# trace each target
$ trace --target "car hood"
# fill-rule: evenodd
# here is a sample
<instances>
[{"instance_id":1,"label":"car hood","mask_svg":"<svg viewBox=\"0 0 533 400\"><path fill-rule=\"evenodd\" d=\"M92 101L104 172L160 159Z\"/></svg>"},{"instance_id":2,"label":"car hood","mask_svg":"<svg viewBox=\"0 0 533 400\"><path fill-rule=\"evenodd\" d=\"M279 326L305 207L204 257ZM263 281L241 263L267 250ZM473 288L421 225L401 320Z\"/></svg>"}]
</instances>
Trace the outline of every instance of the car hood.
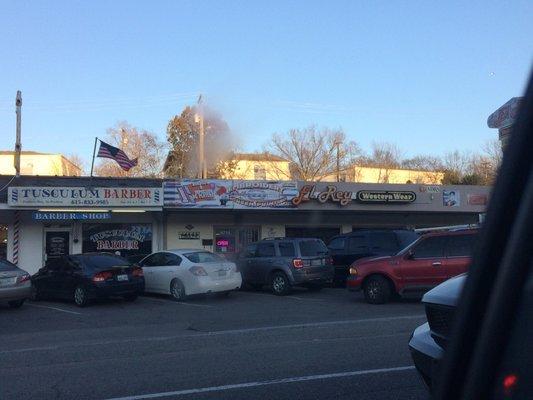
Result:
<instances>
[{"instance_id":1,"label":"car hood","mask_svg":"<svg viewBox=\"0 0 533 400\"><path fill-rule=\"evenodd\" d=\"M466 280L467 274L461 274L446 281L436 287L428 292L423 296L422 302L427 303L439 304L443 305L452 306L456 306L458 302L462 289Z\"/></svg>"}]
</instances>

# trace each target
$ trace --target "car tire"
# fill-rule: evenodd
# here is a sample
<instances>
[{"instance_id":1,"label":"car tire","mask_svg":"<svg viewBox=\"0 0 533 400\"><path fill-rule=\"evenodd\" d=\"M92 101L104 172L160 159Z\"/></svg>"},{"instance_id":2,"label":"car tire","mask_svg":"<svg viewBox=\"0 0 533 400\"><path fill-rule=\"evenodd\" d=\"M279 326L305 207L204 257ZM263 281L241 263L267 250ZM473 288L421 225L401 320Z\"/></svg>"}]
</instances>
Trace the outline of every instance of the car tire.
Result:
<instances>
[{"instance_id":1,"label":"car tire","mask_svg":"<svg viewBox=\"0 0 533 400\"><path fill-rule=\"evenodd\" d=\"M178 279L173 279L170 284L170 294L171 296L174 301L182 301L186 300L186 295L185 288L182 282Z\"/></svg>"},{"instance_id":2,"label":"car tire","mask_svg":"<svg viewBox=\"0 0 533 400\"><path fill-rule=\"evenodd\" d=\"M8 303L9 307L14 308L20 308L23 304L25 301L25 299L22 299L20 300L9 301Z\"/></svg>"},{"instance_id":3,"label":"car tire","mask_svg":"<svg viewBox=\"0 0 533 400\"><path fill-rule=\"evenodd\" d=\"M83 307L87 306L89 302L87 290L82 286L80 285L75 288L73 294L74 303L79 307Z\"/></svg>"},{"instance_id":4,"label":"car tire","mask_svg":"<svg viewBox=\"0 0 533 400\"><path fill-rule=\"evenodd\" d=\"M367 281L365 282L363 290L366 301L371 304L382 304L386 303L390 300L392 293L391 286L389 282L385 277L377 275L369 277Z\"/></svg>"},{"instance_id":5,"label":"car tire","mask_svg":"<svg viewBox=\"0 0 533 400\"><path fill-rule=\"evenodd\" d=\"M275 295L281 296L289 294L291 292L291 288L290 283L286 275L282 272L274 272L271 276L270 282L270 286L272 291Z\"/></svg>"},{"instance_id":6,"label":"car tire","mask_svg":"<svg viewBox=\"0 0 533 400\"><path fill-rule=\"evenodd\" d=\"M128 302L133 302L138 299L138 294L134 293L133 294L129 294L124 296L124 300Z\"/></svg>"}]
</instances>

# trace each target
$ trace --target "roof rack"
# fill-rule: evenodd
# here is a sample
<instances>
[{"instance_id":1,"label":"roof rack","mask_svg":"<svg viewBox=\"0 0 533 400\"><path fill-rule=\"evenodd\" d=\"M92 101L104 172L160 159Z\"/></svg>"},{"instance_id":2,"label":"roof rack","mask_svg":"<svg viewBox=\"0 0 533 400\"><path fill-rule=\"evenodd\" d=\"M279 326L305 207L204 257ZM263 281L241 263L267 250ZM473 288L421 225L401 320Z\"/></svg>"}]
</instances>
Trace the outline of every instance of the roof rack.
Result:
<instances>
[{"instance_id":1,"label":"roof rack","mask_svg":"<svg viewBox=\"0 0 533 400\"><path fill-rule=\"evenodd\" d=\"M443 231L459 231L466 230L479 229L481 225L477 224L467 224L465 225L461 225L445 226L437 227L423 228L415 229L415 232L421 233L425 233Z\"/></svg>"}]
</instances>

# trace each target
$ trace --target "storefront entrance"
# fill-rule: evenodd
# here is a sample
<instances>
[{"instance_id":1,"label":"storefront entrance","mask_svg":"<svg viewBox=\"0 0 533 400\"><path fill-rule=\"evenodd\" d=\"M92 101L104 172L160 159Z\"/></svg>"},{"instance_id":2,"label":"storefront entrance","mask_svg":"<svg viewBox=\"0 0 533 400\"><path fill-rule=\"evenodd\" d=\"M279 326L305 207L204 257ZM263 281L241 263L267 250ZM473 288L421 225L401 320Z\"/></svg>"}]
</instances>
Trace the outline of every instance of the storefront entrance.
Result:
<instances>
[{"instance_id":1,"label":"storefront entrance","mask_svg":"<svg viewBox=\"0 0 533 400\"><path fill-rule=\"evenodd\" d=\"M67 228L45 228L44 235L45 238L44 243L44 258L46 262L60 257L69 255L71 252L71 244L70 240L71 236L71 231Z\"/></svg>"},{"instance_id":2,"label":"storefront entrance","mask_svg":"<svg viewBox=\"0 0 533 400\"><path fill-rule=\"evenodd\" d=\"M234 260L237 254L250 243L258 241L260 237L260 227L215 227L214 230L214 251L223 255L230 260Z\"/></svg>"},{"instance_id":3,"label":"storefront entrance","mask_svg":"<svg viewBox=\"0 0 533 400\"><path fill-rule=\"evenodd\" d=\"M285 227L286 237L302 237L306 238L308 237L312 238L316 238L323 239L324 243L328 244L332 237L340 234L341 230L340 227Z\"/></svg>"}]
</instances>

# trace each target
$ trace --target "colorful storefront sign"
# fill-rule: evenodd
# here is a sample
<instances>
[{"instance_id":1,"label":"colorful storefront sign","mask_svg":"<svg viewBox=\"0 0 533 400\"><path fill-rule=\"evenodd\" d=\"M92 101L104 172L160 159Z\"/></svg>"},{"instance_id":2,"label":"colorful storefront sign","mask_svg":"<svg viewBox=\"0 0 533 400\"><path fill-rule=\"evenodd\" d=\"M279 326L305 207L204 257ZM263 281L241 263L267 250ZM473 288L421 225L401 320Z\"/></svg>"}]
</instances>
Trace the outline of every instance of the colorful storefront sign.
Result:
<instances>
[{"instance_id":1,"label":"colorful storefront sign","mask_svg":"<svg viewBox=\"0 0 533 400\"><path fill-rule=\"evenodd\" d=\"M8 194L8 206L38 206L78 207L82 206L101 207L128 207L163 206L163 200L161 194L162 188L144 187L70 187L10 187Z\"/></svg>"},{"instance_id":2,"label":"colorful storefront sign","mask_svg":"<svg viewBox=\"0 0 533 400\"><path fill-rule=\"evenodd\" d=\"M467 205L486 206L488 203L488 198L487 194L473 194L469 193L471 194L467 194Z\"/></svg>"},{"instance_id":3,"label":"colorful storefront sign","mask_svg":"<svg viewBox=\"0 0 533 400\"><path fill-rule=\"evenodd\" d=\"M413 203L416 199L416 194L411 191L393 191L371 190L347 191L343 190L339 190L337 186L333 185L328 185L320 192L316 189L316 185L304 185L300 190L298 196L292 199L292 203L297 206L304 202L311 200L315 200L321 203L333 202L343 206L350 204L354 200L361 203L393 203L397 204L408 203Z\"/></svg>"},{"instance_id":4,"label":"colorful storefront sign","mask_svg":"<svg viewBox=\"0 0 533 400\"><path fill-rule=\"evenodd\" d=\"M460 192L456 190L443 190L443 206L448 207L460 207L461 204L460 199Z\"/></svg>"},{"instance_id":5,"label":"colorful storefront sign","mask_svg":"<svg viewBox=\"0 0 533 400\"><path fill-rule=\"evenodd\" d=\"M163 184L165 206L173 207L242 209L257 208L261 209L284 208L294 207L291 201L298 193L296 182L245 181L217 180L183 180L181 181L168 181Z\"/></svg>"}]
</instances>

